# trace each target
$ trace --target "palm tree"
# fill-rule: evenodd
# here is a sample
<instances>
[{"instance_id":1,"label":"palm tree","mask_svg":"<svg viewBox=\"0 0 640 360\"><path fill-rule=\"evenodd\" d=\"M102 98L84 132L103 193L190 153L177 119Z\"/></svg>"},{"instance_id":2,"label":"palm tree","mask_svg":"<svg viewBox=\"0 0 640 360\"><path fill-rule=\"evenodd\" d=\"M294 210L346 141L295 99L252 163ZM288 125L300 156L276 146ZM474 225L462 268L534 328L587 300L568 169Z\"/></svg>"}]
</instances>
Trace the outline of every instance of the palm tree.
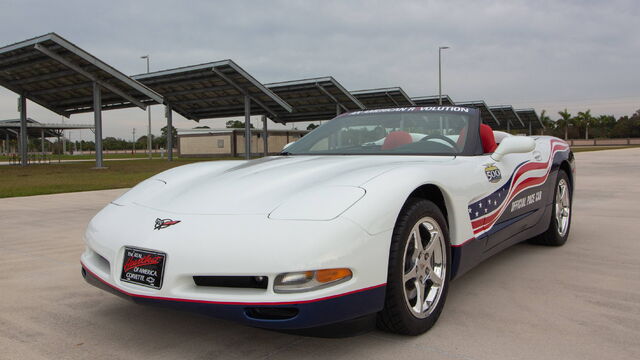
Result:
<instances>
[{"instance_id":1,"label":"palm tree","mask_svg":"<svg viewBox=\"0 0 640 360\"><path fill-rule=\"evenodd\" d=\"M540 120L544 128L552 128L553 126L553 122L550 118L546 113L546 110L542 110L540 116Z\"/></svg>"},{"instance_id":2,"label":"palm tree","mask_svg":"<svg viewBox=\"0 0 640 360\"><path fill-rule=\"evenodd\" d=\"M564 111L561 111L557 113L562 117L556 121L556 126L559 127L564 127L565 133L564 139L567 140L568 138L568 128L573 121L572 116L567 110L565 107Z\"/></svg>"},{"instance_id":3,"label":"palm tree","mask_svg":"<svg viewBox=\"0 0 640 360\"><path fill-rule=\"evenodd\" d=\"M576 116L576 120L578 120L578 124L585 127L585 139L588 140L588 130L590 125L594 125L595 121L595 118L591 115L590 110L590 109L585 110L587 111L582 112L578 112L578 115Z\"/></svg>"}]
</instances>

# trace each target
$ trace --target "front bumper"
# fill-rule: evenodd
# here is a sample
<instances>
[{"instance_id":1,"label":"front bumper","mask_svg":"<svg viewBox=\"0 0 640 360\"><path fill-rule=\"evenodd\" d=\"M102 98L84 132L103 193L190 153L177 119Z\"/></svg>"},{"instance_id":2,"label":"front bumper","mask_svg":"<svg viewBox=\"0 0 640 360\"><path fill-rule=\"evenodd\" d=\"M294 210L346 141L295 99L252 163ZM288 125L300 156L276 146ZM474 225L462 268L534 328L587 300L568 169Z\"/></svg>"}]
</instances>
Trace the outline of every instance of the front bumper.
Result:
<instances>
[{"instance_id":1,"label":"front bumper","mask_svg":"<svg viewBox=\"0 0 640 360\"><path fill-rule=\"evenodd\" d=\"M82 263L82 275L89 284L116 295L139 304L158 305L180 310L183 310L234 321L257 327L276 329L301 329L315 327L339 322L374 313L381 310L385 295L385 283L375 286L328 297L300 302L260 303L240 303L205 301L186 299L168 298L146 295L133 294L110 284L88 269Z\"/></svg>"},{"instance_id":2,"label":"front bumper","mask_svg":"<svg viewBox=\"0 0 640 360\"><path fill-rule=\"evenodd\" d=\"M340 218L330 221L301 221L271 220L262 215L222 215L218 216L175 214L134 206L117 207L110 204L89 223L85 238L87 249L81 257L84 278L91 284L139 303L164 305L237 321L254 326L279 329L297 329L314 327L356 318L383 309L390 233L371 235L349 220ZM124 282L120 278L125 247L133 247L166 253L166 263L162 288L156 290ZM354 276L348 281L330 287L302 293L279 294L272 290L275 276L279 273L343 267L351 268ZM267 289L231 288L196 286L192 276L259 276L267 276L269 280ZM161 230L154 230L152 226L156 218L171 218L181 220L180 224Z\"/></svg>"}]
</instances>

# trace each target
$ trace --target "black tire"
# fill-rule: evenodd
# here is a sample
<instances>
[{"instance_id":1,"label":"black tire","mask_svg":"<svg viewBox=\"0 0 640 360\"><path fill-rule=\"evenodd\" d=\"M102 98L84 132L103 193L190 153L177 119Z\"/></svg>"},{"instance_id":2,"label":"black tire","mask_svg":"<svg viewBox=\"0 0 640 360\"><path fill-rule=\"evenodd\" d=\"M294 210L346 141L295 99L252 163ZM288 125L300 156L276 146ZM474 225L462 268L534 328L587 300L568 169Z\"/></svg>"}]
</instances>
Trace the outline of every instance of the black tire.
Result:
<instances>
[{"instance_id":1,"label":"black tire","mask_svg":"<svg viewBox=\"0 0 640 360\"><path fill-rule=\"evenodd\" d=\"M443 309L450 281L451 267L451 254L448 227L442 212L432 201L416 198L410 198L405 204L399 215L393 232L390 249L387 285L384 309L377 315L377 325L380 329L396 333L408 335L418 335L427 331L435 324ZM445 269L439 296L434 304L429 307L428 315L423 318L416 317L405 297L405 285L403 281L405 252L413 229L425 217L435 220L439 226L444 241L439 249L445 249L440 251L446 261L445 266L440 267Z\"/></svg>"},{"instance_id":2,"label":"black tire","mask_svg":"<svg viewBox=\"0 0 640 360\"><path fill-rule=\"evenodd\" d=\"M554 188L554 202L552 206L552 212L549 226L545 232L529 240L530 243L548 246L561 246L565 244L569 235L572 215L572 200L573 190L567 174L564 170L559 170ZM557 220L556 221L557 208L556 204L558 200L559 185L563 180L566 185L568 190L569 206L568 223L563 234L560 230L560 227Z\"/></svg>"}]
</instances>

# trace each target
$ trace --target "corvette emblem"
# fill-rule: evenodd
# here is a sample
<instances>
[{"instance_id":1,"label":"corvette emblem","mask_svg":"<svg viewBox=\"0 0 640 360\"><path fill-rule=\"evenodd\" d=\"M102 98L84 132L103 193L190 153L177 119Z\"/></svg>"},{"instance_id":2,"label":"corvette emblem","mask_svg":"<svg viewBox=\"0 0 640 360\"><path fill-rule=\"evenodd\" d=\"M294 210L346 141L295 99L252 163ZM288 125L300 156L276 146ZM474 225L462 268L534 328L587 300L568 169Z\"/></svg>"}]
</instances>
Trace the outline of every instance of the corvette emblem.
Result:
<instances>
[{"instance_id":1,"label":"corvette emblem","mask_svg":"<svg viewBox=\"0 0 640 360\"><path fill-rule=\"evenodd\" d=\"M163 229L181 222L180 220L164 219L156 218L155 223L154 230L158 230Z\"/></svg>"}]
</instances>

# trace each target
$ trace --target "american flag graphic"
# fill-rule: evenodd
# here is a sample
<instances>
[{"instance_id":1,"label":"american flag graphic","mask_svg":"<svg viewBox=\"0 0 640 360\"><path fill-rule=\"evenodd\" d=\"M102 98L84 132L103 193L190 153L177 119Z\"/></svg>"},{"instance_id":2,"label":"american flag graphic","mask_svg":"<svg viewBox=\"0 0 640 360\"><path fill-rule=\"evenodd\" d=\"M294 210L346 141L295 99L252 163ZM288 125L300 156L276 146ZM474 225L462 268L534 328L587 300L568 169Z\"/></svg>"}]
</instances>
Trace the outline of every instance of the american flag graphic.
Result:
<instances>
[{"instance_id":1,"label":"american flag graphic","mask_svg":"<svg viewBox=\"0 0 640 360\"><path fill-rule=\"evenodd\" d=\"M548 177L553 163L553 159L556 153L569 150L569 146L566 142L554 139L550 141L550 145L551 149L549 157L546 162L538 162L526 161L517 165L513 173L505 184L489 195L468 205L468 211L475 238L490 231L500 217L508 207L507 205L517 196L524 191L530 188L544 184ZM544 175L538 176L531 176L531 173L537 170L546 170Z\"/></svg>"}]
</instances>

